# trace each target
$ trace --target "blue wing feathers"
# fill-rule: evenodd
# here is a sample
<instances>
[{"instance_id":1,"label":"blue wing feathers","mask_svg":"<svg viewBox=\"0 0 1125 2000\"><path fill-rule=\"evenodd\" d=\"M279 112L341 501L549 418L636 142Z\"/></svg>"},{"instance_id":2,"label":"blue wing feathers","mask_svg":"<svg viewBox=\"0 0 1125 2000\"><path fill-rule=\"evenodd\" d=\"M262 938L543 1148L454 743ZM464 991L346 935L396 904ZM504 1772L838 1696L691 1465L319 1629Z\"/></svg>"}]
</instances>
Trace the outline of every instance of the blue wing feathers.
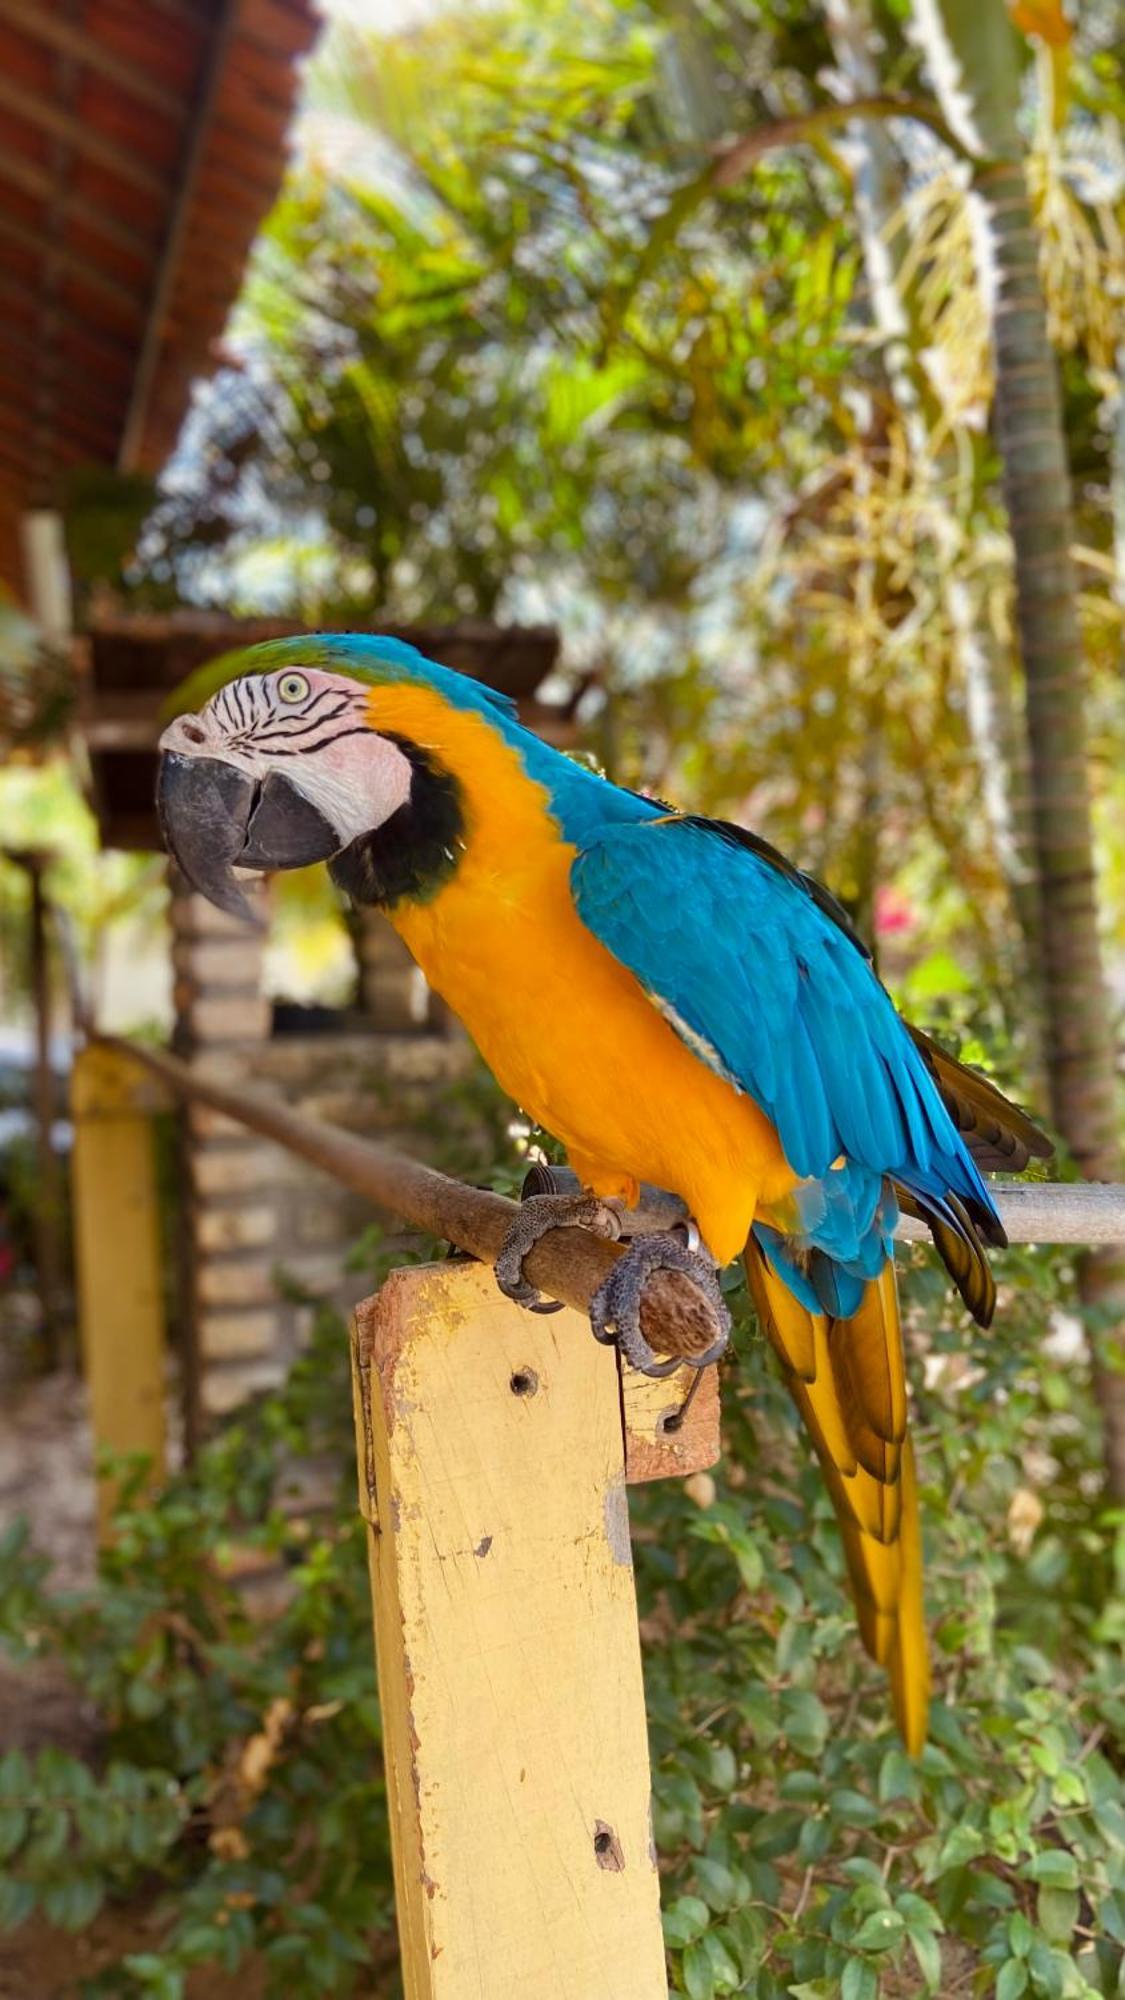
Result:
<instances>
[{"instance_id":1,"label":"blue wing feathers","mask_svg":"<svg viewBox=\"0 0 1125 2000\"><path fill-rule=\"evenodd\" d=\"M923 1059L861 949L803 879L701 821L663 817L612 825L578 852L571 877L576 906L584 922L688 1033L694 1047L714 1051L714 1068L755 1099L774 1122L793 1171L833 1189L809 1238L857 1282L879 1268L895 1218L876 1213L884 1176L941 1201L950 1192L990 1219L994 1206ZM809 1290L810 1277L784 1267L788 1262L772 1239L762 1247L796 1290ZM855 1288L823 1273L813 1289L829 1311L827 1295L851 1296ZM848 1172L831 1171L842 1155Z\"/></svg>"}]
</instances>

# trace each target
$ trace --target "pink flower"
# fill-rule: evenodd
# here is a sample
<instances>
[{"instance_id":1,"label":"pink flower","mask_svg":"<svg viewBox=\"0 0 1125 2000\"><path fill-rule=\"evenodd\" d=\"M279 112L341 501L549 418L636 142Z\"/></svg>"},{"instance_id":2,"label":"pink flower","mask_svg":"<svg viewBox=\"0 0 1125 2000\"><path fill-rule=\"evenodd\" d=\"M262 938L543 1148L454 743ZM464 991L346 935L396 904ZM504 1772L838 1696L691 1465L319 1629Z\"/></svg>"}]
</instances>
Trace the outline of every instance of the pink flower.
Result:
<instances>
[{"instance_id":1,"label":"pink flower","mask_svg":"<svg viewBox=\"0 0 1125 2000\"><path fill-rule=\"evenodd\" d=\"M910 901L901 891L890 885L881 885L876 889L874 903L874 925L876 933L881 936L888 936L904 933L912 929L916 921L916 913Z\"/></svg>"}]
</instances>

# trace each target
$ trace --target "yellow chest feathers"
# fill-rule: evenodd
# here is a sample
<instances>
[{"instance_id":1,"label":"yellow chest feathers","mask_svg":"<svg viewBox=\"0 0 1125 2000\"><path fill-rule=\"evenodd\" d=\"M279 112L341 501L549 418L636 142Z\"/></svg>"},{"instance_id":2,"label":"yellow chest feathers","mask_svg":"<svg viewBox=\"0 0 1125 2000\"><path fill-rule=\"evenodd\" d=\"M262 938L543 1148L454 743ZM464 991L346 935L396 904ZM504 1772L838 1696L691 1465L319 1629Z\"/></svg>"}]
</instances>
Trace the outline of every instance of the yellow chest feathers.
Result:
<instances>
[{"instance_id":1,"label":"yellow chest feathers","mask_svg":"<svg viewBox=\"0 0 1125 2000\"><path fill-rule=\"evenodd\" d=\"M579 920L568 882L575 850L562 839L545 790L528 776L517 753L479 716L449 708L436 694L397 686L372 695L373 718L381 730L399 729L462 778L466 819L465 845L452 876L428 902L398 904L390 916L430 983L462 1020L506 1092L566 1145L576 1170L602 1193L632 1193L631 1183L645 1179L682 1194L714 1253L725 1260L742 1248L758 1197L774 1199L793 1183L771 1124L750 1100L714 1074L679 1039L633 977Z\"/></svg>"}]
</instances>

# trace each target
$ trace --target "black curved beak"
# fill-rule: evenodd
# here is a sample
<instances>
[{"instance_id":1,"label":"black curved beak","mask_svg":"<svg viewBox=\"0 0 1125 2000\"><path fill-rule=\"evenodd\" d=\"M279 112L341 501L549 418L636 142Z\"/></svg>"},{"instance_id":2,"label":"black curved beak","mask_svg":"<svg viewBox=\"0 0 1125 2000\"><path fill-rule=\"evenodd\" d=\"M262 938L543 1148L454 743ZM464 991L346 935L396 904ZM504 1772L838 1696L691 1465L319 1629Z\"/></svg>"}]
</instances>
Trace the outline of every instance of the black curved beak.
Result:
<instances>
[{"instance_id":1,"label":"black curved beak","mask_svg":"<svg viewBox=\"0 0 1125 2000\"><path fill-rule=\"evenodd\" d=\"M157 810L164 843L192 887L225 912L261 927L260 920L232 873L234 867L271 871L295 868L336 856L346 843L320 811L280 774L272 771L261 783L220 759L168 751L161 754L157 788Z\"/></svg>"}]
</instances>

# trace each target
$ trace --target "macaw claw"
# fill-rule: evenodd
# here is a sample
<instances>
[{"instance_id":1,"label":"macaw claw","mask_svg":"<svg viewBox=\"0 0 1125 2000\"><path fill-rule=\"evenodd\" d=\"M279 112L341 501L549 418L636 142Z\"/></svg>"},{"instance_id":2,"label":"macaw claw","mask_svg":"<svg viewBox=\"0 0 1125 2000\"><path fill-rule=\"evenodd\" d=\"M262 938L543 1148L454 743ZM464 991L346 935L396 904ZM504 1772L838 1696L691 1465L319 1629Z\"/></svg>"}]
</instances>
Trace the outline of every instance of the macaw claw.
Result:
<instances>
[{"instance_id":1,"label":"macaw claw","mask_svg":"<svg viewBox=\"0 0 1125 2000\"><path fill-rule=\"evenodd\" d=\"M523 1275L523 1263L536 1243L553 1228L580 1226L607 1240L616 1241L622 1233L622 1217L618 1206L586 1192L578 1194L536 1194L525 1198L494 1263L495 1280L504 1295L524 1308L539 1313L551 1313L562 1309L562 1302L546 1299Z\"/></svg>"},{"instance_id":2,"label":"macaw claw","mask_svg":"<svg viewBox=\"0 0 1125 2000\"><path fill-rule=\"evenodd\" d=\"M596 1339L605 1344L616 1344L631 1366L648 1376L665 1377L685 1365L701 1370L720 1358L729 1341L730 1317L724 1301L716 1268L709 1258L676 1234L663 1233L635 1238L592 1297L590 1309L591 1324ZM711 1302L722 1329L718 1338L701 1354L657 1355L643 1332L640 1315L642 1297L649 1278L659 1270L678 1271L689 1277Z\"/></svg>"}]
</instances>

